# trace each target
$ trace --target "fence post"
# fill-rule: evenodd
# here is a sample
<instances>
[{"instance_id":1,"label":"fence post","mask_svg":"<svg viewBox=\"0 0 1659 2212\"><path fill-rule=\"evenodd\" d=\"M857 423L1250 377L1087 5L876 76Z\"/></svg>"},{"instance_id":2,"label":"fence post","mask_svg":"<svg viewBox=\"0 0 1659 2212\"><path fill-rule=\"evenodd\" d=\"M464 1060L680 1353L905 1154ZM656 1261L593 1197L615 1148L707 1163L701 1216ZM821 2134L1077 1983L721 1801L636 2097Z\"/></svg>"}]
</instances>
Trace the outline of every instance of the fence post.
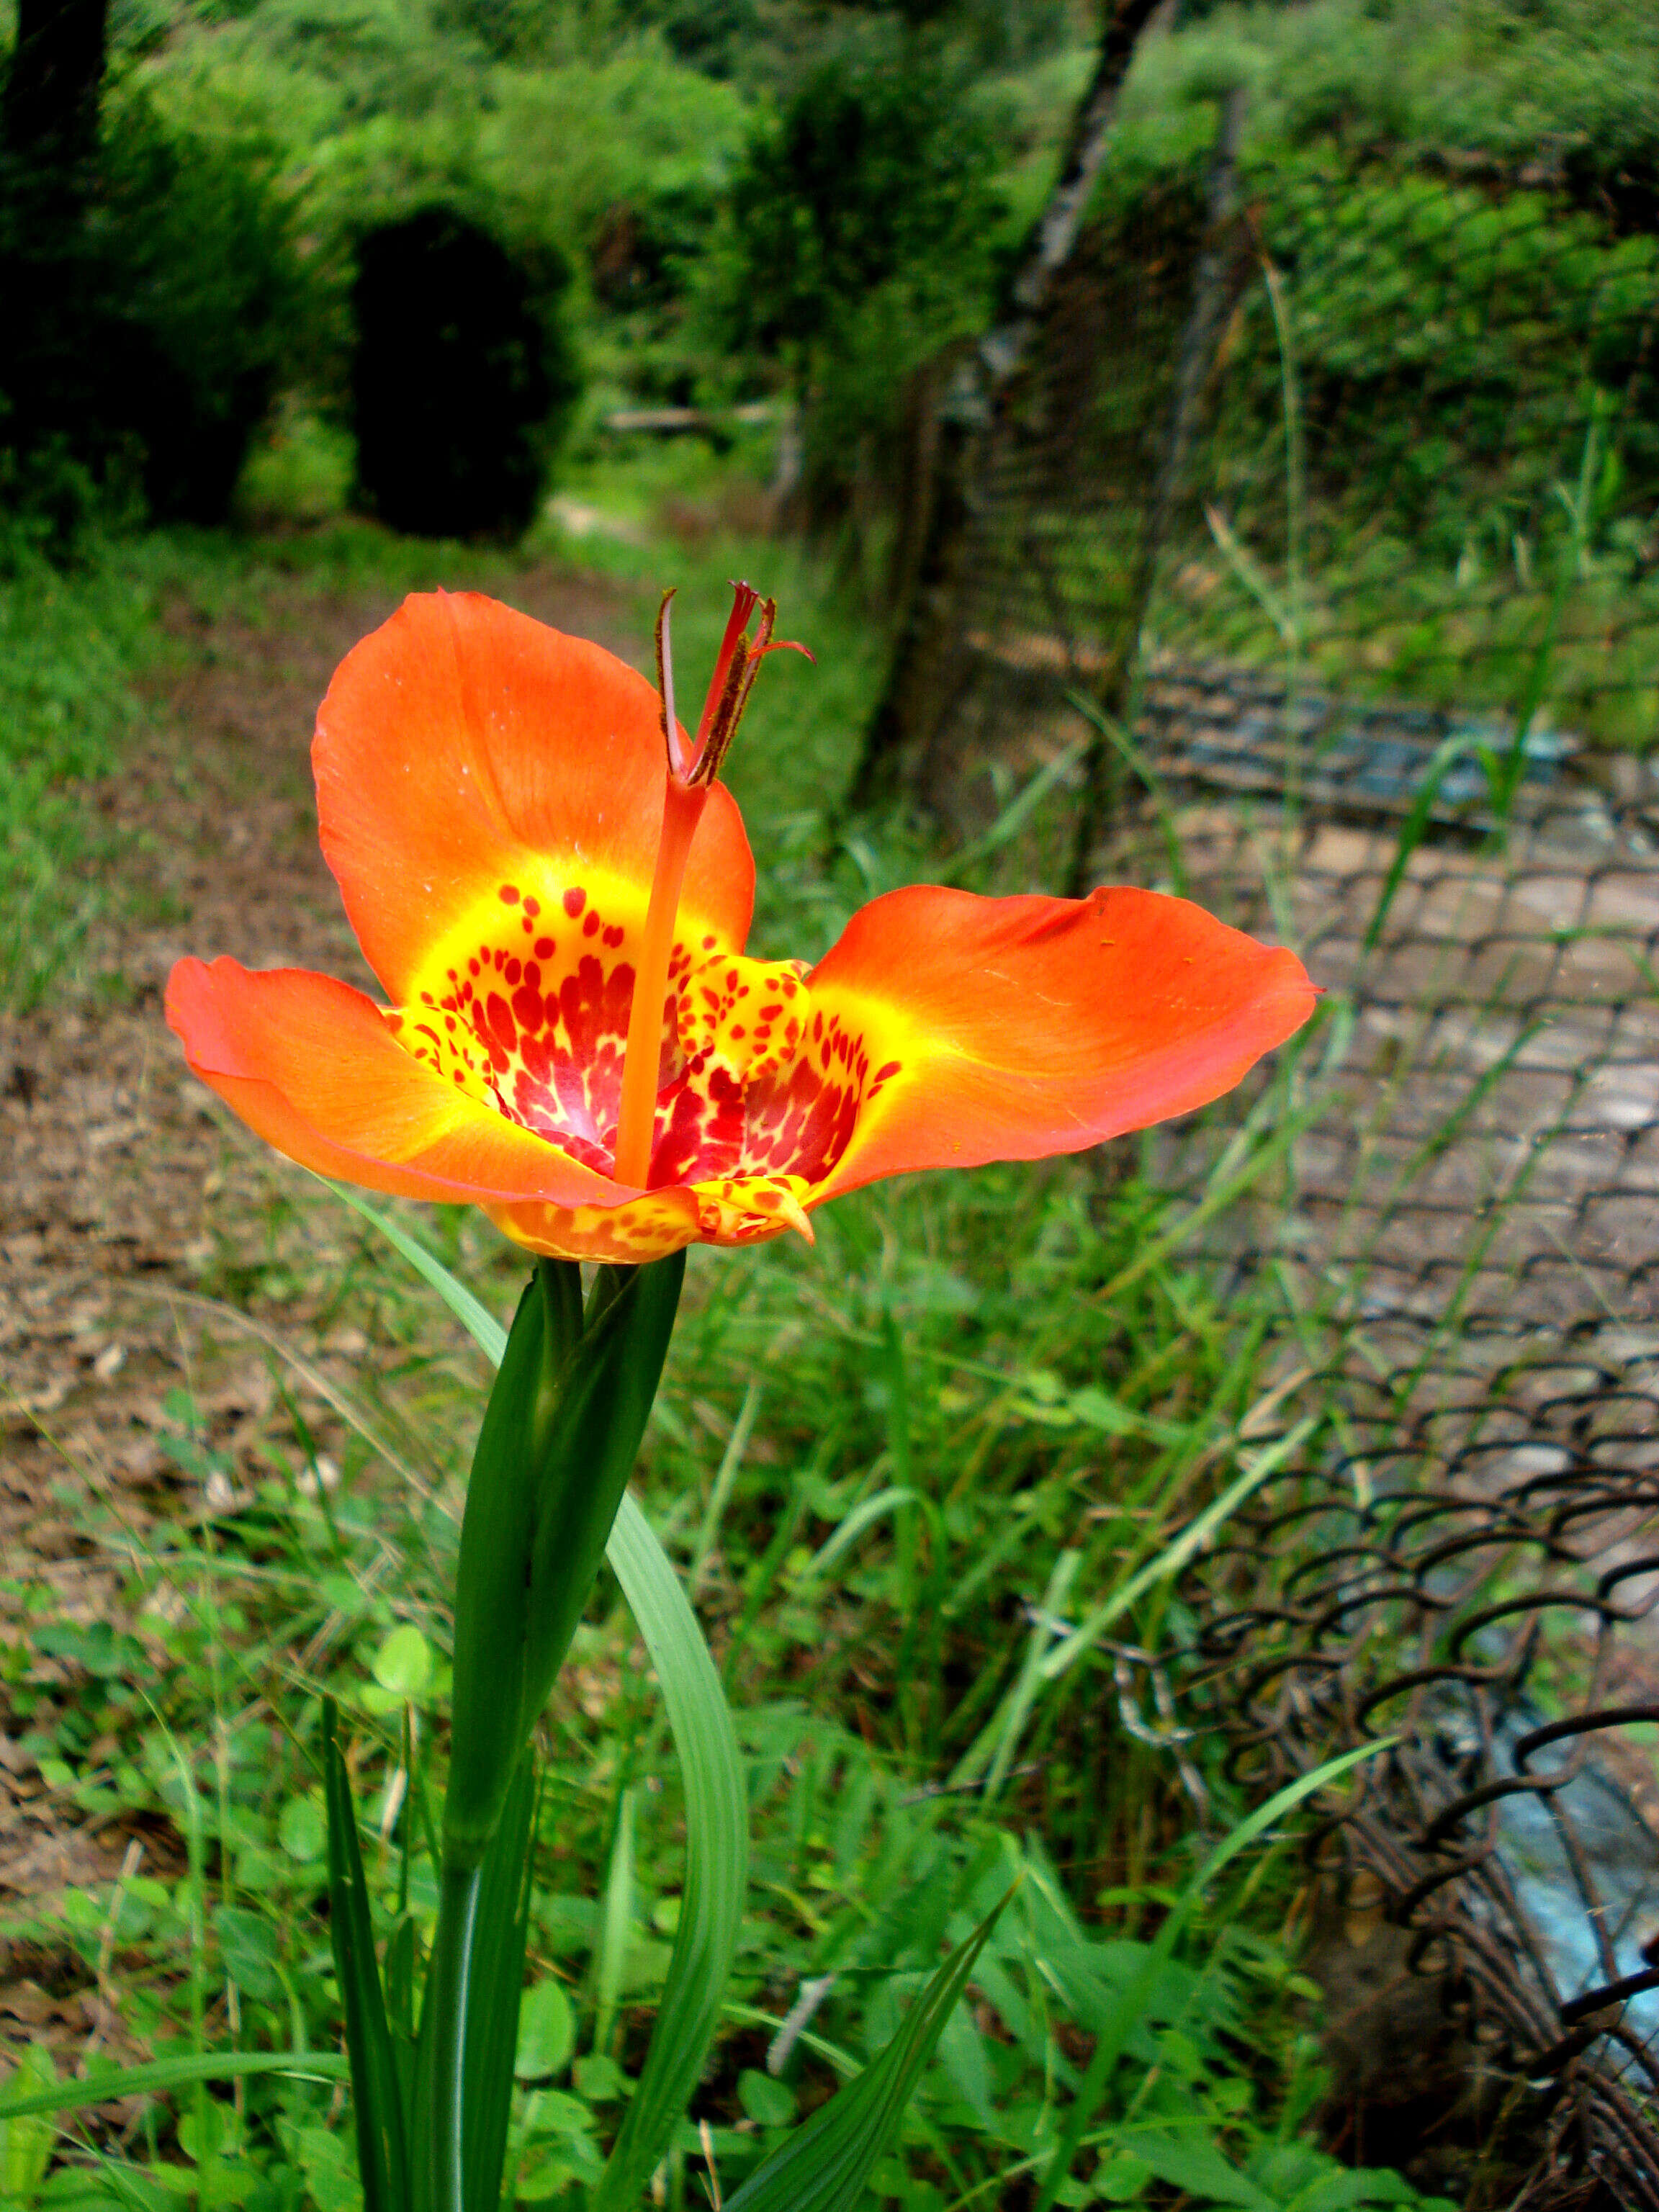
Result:
<instances>
[{"instance_id":1,"label":"fence post","mask_svg":"<svg viewBox=\"0 0 1659 2212\"><path fill-rule=\"evenodd\" d=\"M978 500L1010 389L1025 362L1054 282L1070 258L1104 155L1122 85L1142 33L1160 0L1103 0L1101 42L1094 76L1075 116L1066 158L1008 297L1006 313L961 362L938 413L935 441L917 511L917 554L894 620L894 646L884 688L868 726L849 801L860 808L897 788L908 763L925 755L945 708L941 672L953 646L955 601Z\"/></svg>"},{"instance_id":2,"label":"fence post","mask_svg":"<svg viewBox=\"0 0 1659 2212\"><path fill-rule=\"evenodd\" d=\"M1141 638L1162 553L1201 415L1204 389L1212 368L1227 305L1229 249L1237 198L1237 167L1248 101L1244 87L1235 86L1224 94L1209 173L1204 232L1195 268L1192 301L1178 356L1174 393L1152 495L1145 512L1127 619L1115 650L1094 691L1103 717L1121 727L1129 712L1139 668ZM1097 732L1087 752L1066 889L1077 897L1086 890L1090 864L1121 767L1117 753L1104 734Z\"/></svg>"}]
</instances>

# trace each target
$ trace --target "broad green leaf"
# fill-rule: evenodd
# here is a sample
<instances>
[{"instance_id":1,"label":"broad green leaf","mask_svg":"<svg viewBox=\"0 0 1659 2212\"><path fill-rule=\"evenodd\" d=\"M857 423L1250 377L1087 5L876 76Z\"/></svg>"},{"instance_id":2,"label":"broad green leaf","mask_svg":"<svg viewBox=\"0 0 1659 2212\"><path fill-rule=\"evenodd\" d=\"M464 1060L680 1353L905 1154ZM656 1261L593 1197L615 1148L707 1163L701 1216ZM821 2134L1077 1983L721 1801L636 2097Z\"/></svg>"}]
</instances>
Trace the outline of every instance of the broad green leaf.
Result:
<instances>
[{"instance_id":1,"label":"broad green leaf","mask_svg":"<svg viewBox=\"0 0 1659 2212\"><path fill-rule=\"evenodd\" d=\"M623 1493L605 1547L658 1674L683 1771L687 1819L687 1863L675 1942L647 2058L604 2178L596 2206L630 2205L658 2163L693 2091L714 2033L738 1936L747 1881L747 1801L737 1741L719 1675L680 1583L641 1509ZM351 1191L334 1186L346 1203L376 1226L434 1289L497 1368L506 1356L508 1337L471 1293L419 1243Z\"/></svg>"},{"instance_id":2,"label":"broad green leaf","mask_svg":"<svg viewBox=\"0 0 1659 2212\"><path fill-rule=\"evenodd\" d=\"M372 1672L378 1685L399 1700L418 1700L430 1686L434 1668L431 1648L419 1629L406 1622L392 1631L384 1642L373 1661Z\"/></svg>"},{"instance_id":3,"label":"broad green leaf","mask_svg":"<svg viewBox=\"0 0 1659 2212\"><path fill-rule=\"evenodd\" d=\"M526 2082L544 2081L561 2071L570 2060L574 2046L574 2020L570 2002L562 1984L548 1978L530 1990L522 1999L514 2069L517 2078Z\"/></svg>"},{"instance_id":4,"label":"broad green leaf","mask_svg":"<svg viewBox=\"0 0 1659 2212\"><path fill-rule=\"evenodd\" d=\"M726 2212L854 2212L990 1934L1001 1908L1000 1905L940 1967L916 2000L899 2032L875 2061L843 2087L750 2176L726 2203Z\"/></svg>"},{"instance_id":5,"label":"broad green leaf","mask_svg":"<svg viewBox=\"0 0 1659 2212\"><path fill-rule=\"evenodd\" d=\"M635 1896L635 1818L637 1792L631 1787L621 1790L605 1890L599 1945L596 1960L593 2051L603 2055L609 2048L623 1990L629 1955L632 1947Z\"/></svg>"},{"instance_id":6,"label":"broad green leaf","mask_svg":"<svg viewBox=\"0 0 1659 2212\"><path fill-rule=\"evenodd\" d=\"M15 2112L0 2121L0 2195L8 2203L27 2205L33 2201L50 2165L56 2131L43 2113ZM50 2051L40 2045L24 2050L7 2084L24 2098L32 2091L54 2093L57 2086L55 2064Z\"/></svg>"},{"instance_id":7,"label":"broad green leaf","mask_svg":"<svg viewBox=\"0 0 1659 2212\"><path fill-rule=\"evenodd\" d=\"M284 1805L278 1824L278 1839L284 1852L295 1861L305 1864L323 1856L326 1841L325 1824L322 1808L311 1796L294 1796Z\"/></svg>"},{"instance_id":8,"label":"broad green leaf","mask_svg":"<svg viewBox=\"0 0 1659 2212\"><path fill-rule=\"evenodd\" d=\"M647 2061L594 2200L594 2212L619 2212L637 2203L694 2092L715 2030L740 1927L748 1873L748 1805L737 1739L719 1675L678 1578L639 1505L625 1492L610 1536L609 1556L657 1673L681 1765L686 1809L686 1862L674 1946Z\"/></svg>"},{"instance_id":9,"label":"broad green leaf","mask_svg":"<svg viewBox=\"0 0 1659 2212\"><path fill-rule=\"evenodd\" d=\"M751 2069L744 2070L738 2075L738 2094L745 2115L758 2125L768 2127L787 2126L795 2116L796 2102L795 2094L787 2083L763 2071Z\"/></svg>"},{"instance_id":10,"label":"broad green leaf","mask_svg":"<svg viewBox=\"0 0 1659 2212\"><path fill-rule=\"evenodd\" d=\"M521 1763L485 1862L472 1936L469 1977L464 2075L463 2151L466 2204L480 2212L492 2212L501 2196L518 2035L532 1875L538 1783L533 1757L527 1755Z\"/></svg>"},{"instance_id":11,"label":"broad green leaf","mask_svg":"<svg viewBox=\"0 0 1659 2212\"><path fill-rule=\"evenodd\" d=\"M1179 2137L1137 2131L1133 2138L1133 2156L1150 2168L1156 2178L1203 2203L1243 2207L1246 2212L1279 2212L1279 2201L1234 2166L1213 2142L1200 2136Z\"/></svg>"},{"instance_id":12,"label":"broad green leaf","mask_svg":"<svg viewBox=\"0 0 1659 2212\"><path fill-rule=\"evenodd\" d=\"M409 2198L402 2098L387 2022L349 1778L337 1738L337 1710L331 1698L324 1702L324 1773L326 1813L331 1936L345 2021L365 2212L406 2212Z\"/></svg>"}]
</instances>

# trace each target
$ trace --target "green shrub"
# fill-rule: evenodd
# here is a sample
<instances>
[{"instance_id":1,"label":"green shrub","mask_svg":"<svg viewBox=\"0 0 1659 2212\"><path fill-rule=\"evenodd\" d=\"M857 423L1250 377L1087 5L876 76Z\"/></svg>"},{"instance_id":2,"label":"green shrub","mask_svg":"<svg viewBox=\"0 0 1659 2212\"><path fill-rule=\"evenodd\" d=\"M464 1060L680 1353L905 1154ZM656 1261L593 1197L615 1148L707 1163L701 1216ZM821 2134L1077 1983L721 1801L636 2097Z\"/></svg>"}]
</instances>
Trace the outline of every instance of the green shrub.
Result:
<instances>
[{"instance_id":1,"label":"green shrub","mask_svg":"<svg viewBox=\"0 0 1659 2212\"><path fill-rule=\"evenodd\" d=\"M722 276L726 329L733 344L778 364L805 404L809 505L816 520L828 520L844 501L857 471L869 469L896 430L908 375L958 334L981 327L990 300L994 249L1005 205L995 179L999 148L991 118L939 49L914 39L874 33L846 41L802 76L778 114L755 125L731 185L732 240Z\"/></svg>"},{"instance_id":2,"label":"green shrub","mask_svg":"<svg viewBox=\"0 0 1659 2212\"><path fill-rule=\"evenodd\" d=\"M479 226L450 208L434 206L368 233L361 241L353 301L356 327L350 382L361 489L376 512L394 527L425 536L520 535L537 512L551 457L580 383L559 311L568 269L553 252L515 255Z\"/></svg>"},{"instance_id":3,"label":"green shrub","mask_svg":"<svg viewBox=\"0 0 1659 2212\"><path fill-rule=\"evenodd\" d=\"M13 161L0 175L0 284L8 301L8 341L0 368L1 429L12 484L60 530L94 487L117 500L139 495L154 519L222 521L247 448L283 379L304 292L285 204L274 186L268 149L182 129L138 94L110 102L97 155L71 183Z\"/></svg>"}]
</instances>

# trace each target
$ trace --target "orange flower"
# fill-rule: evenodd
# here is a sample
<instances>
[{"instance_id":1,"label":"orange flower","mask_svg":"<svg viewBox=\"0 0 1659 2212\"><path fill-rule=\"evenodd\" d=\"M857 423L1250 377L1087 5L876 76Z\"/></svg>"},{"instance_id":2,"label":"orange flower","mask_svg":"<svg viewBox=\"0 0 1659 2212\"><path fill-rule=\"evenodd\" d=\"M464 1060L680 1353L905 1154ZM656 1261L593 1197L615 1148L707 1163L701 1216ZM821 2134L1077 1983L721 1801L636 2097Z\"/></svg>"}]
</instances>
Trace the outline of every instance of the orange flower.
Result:
<instances>
[{"instance_id":1,"label":"orange flower","mask_svg":"<svg viewBox=\"0 0 1659 2212\"><path fill-rule=\"evenodd\" d=\"M696 1241L738 1245L809 1225L811 1208L884 1176L1073 1152L1212 1101L1307 1019L1315 993L1293 954L1264 948L1182 899L1109 888L1079 901L908 887L866 905L815 969L747 957L754 867L737 805L713 775L769 637L769 603L754 643L743 632L756 595L741 592L701 728L690 741L643 678L606 653L477 595L414 597L342 663L319 712L313 753L323 848L390 1008L325 975L183 959L169 979L167 1012L192 1069L276 1149L324 1176L412 1198L477 1203L522 1246L564 1257L639 1263Z\"/></svg>"}]
</instances>

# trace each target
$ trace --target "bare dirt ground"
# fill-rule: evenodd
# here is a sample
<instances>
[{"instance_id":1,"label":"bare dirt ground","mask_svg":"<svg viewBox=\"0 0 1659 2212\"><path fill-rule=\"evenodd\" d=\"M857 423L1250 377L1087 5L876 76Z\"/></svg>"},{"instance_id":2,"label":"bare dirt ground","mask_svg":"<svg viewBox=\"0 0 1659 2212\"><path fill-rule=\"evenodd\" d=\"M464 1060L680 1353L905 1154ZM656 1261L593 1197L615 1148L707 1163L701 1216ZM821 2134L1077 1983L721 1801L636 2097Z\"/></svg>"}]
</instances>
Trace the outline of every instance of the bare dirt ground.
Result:
<instances>
[{"instance_id":1,"label":"bare dirt ground","mask_svg":"<svg viewBox=\"0 0 1659 2212\"><path fill-rule=\"evenodd\" d=\"M0 1569L7 1591L0 1641L17 1636L33 1604L70 1622L123 1617L124 1547L175 1502L180 1475L165 1449L167 1393L188 1383L210 1445L232 1464L270 1407L274 1384L259 1348L197 1296L213 1253L268 1236L269 1172L185 1069L161 1011L167 970L182 952L228 953L253 966L299 963L369 983L317 844L307 751L315 710L339 658L392 609L392 598L320 598L298 587L272 594L261 623L175 611L185 667L153 691L144 737L97 800L109 816L117 855L91 991L60 994L26 1017L0 1017ZM100 1828L64 1811L26 1752L0 1734L0 1907L115 1876L133 1838L118 1823ZM51 1994L51 1966L21 1951L0 1967L0 2041L115 2032L95 1993ZM637 653L626 601L606 586L533 570L515 574L502 593L544 619ZM364 1348L361 1339L313 1320L302 1305L283 1311L284 1335L304 1346L323 1384ZM104 1508L110 1540L88 1534L88 1491ZM328 1435L329 1407L313 1393L320 1434ZM149 1872L169 1842L150 1836Z\"/></svg>"}]
</instances>

